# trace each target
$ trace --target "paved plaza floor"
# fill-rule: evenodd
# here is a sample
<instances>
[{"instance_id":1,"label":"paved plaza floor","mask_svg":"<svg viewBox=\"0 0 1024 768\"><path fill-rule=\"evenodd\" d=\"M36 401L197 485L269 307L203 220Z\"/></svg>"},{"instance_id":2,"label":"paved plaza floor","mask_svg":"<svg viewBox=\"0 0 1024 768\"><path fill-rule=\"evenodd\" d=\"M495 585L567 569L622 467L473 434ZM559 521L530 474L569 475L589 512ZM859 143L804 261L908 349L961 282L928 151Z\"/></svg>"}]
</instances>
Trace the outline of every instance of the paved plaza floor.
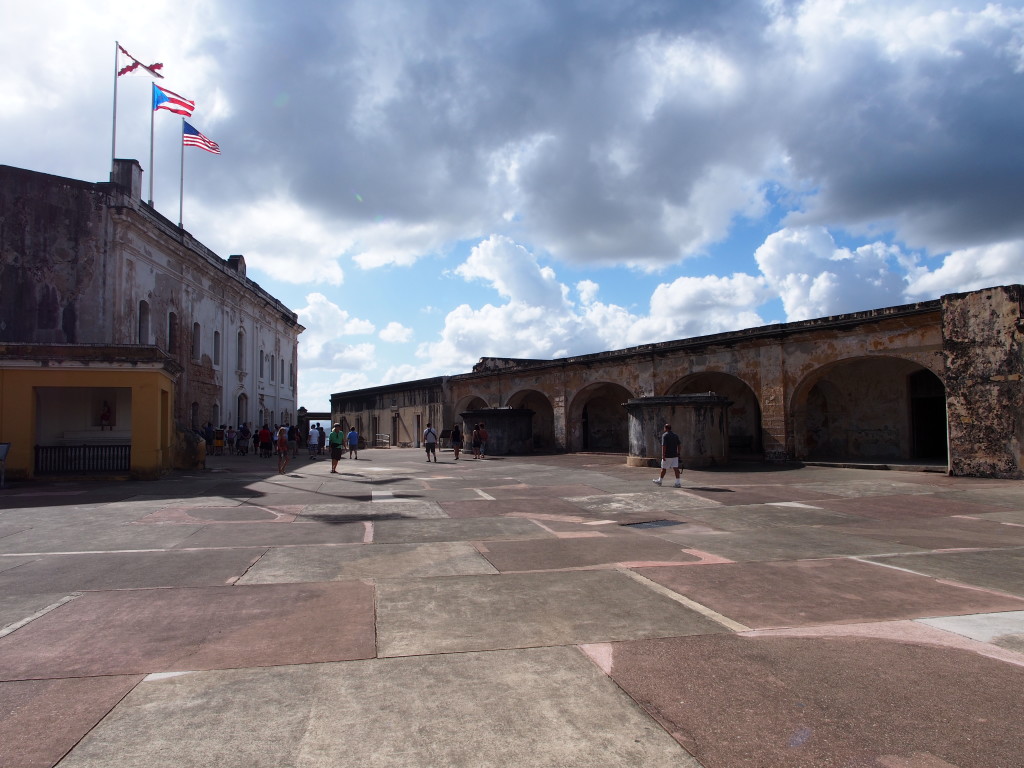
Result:
<instances>
[{"instance_id":1,"label":"paved plaza floor","mask_svg":"<svg viewBox=\"0 0 1024 768\"><path fill-rule=\"evenodd\" d=\"M145 768L507 767L902 768L1021 768L1024 759L1024 483L934 473L752 464L684 472L682 489L652 485L656 470L626 467L622 456L567 455L454 460L447 450L432 464L416 449L365 450L330 473L330 461L301 455L280 475L272 458L212 456L203 471L177 472L161 480L9 484L0 494L0 767Z\"/></svg>"}]
</instances>

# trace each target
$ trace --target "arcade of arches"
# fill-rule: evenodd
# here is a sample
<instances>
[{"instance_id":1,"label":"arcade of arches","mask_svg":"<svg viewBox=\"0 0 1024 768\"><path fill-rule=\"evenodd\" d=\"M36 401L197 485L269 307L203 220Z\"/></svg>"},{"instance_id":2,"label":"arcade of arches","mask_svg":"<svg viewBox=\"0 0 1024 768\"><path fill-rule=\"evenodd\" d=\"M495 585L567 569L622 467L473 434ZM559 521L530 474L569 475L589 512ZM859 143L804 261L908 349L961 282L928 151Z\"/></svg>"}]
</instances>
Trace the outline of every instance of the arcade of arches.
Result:
<instances>
[{"instance_id":1,"label":"arcade of arches","mask_svg":"<svg viewBox=\"0 0 1024 768\"><path fill-rule=\"evenodd\" d=\"M1006 286L944 297L935 301L549 361L484 358L469 373L332 395L333 418L371 415L373 409L390 410L394 422L423 420L425 413L447 427L459 421L461 412L504 408L531 411L533 451L627 453L629 440L626 402L637 398L712 393L727 399L729 459L736 460L927 463L963 475L1022 477L1024 434L1024 287Z\"/></svg>"}]
</instances>

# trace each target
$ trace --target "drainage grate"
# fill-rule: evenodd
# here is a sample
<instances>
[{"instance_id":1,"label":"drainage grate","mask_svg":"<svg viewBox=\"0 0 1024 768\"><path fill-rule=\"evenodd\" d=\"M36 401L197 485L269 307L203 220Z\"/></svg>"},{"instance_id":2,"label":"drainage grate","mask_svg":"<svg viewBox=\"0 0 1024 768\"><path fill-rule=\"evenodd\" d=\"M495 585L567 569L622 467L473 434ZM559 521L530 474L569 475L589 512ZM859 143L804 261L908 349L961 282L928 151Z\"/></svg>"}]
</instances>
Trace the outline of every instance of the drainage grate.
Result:
<instances>
[{"instance_id":1,"label":"drainage grate","mask_svg":"<svg viewBox=\"0 0 1024 768\"><path fill-rule=\"evenodd\" d=\"M682 521L662 520L655 520L651 521L636 523L628 523L622 525L625 527L642 528L655 528L672 526L684 524Z\"/></svg>"}]
</instances>

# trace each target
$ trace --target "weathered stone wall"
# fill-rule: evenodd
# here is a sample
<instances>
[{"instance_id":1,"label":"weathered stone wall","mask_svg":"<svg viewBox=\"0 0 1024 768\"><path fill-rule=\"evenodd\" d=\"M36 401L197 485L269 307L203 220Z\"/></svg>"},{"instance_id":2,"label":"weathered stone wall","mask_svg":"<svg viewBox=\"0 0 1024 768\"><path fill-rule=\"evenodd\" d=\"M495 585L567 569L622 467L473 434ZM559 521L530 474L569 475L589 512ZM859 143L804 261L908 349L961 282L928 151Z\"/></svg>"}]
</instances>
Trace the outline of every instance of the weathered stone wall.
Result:
<instances>
[{"instance_id":1,"label":"weathered stone wall","mask_svg":"<svg viewBox=\"0 0 1024 768\"><path fill-rule=\"evenodd\" d=\"M331 402L332 421L348 426L357 425L370 446L377 434L387 435L391 445L419 447L422 440L422 433L428 423L432 424L439 434L452 426L456 419L452 403L447 393L447 380L444 376L395 385L387 385L347 393L343 396L332 395Z\"/></svg>"},{"instance_id":2,"label":"weathered stone wall","mask_svg":"<svg viewBox=\"0 0 1024 768\"><path fill-rule=\"evenodd\" d=\"M951 451L950 472L956 475L1017 478L1024 476L1024 455L1021 448L1024 431L1024 286L1014 285L942 297L943 317L942 327L946 365L945 379L950 443L956 449Z\"/></svg>"},{"instance_id":3,"label":"weathered stone wall","mask_svg":"<svg viewBox=\"0 0 1024 768\"><path fill-rule=\"evenodd\" d=\"M457 409L527 407L534 411L533 430L557 450L626 452L627 420L623 403L632 398L714 391L732 401L728 414L730 454L760 455L765 460L833 459L866 462L887 461L941 463L948 455L951 473L1021 477L1024 424L1022 338L1024 327L1021 286L1008 286L920 303L544 362L486 359L470 373L447 378L446 401ZM350 394L333 395L332 402L343 403ZM415 384L391 386L392 393Z\"/></svg>"},{"instance_id":4,"label":"weathered stone wall","mask_svg":"<svg viewBox=\"0 0 1024 768\"><path fill-rule=\"evenodd\" d=\"M142 170L135 161L118 160L114 175L121 183L88 183L0 165L0 342L153 345L168 353L182 368L174 387L173 418L178 425L265 420L284 423L296 421L297 342L302 329L296 315L246 276L242 257L223 260L139 199ZM239 413L239 396L247 403L247 413Z\"/></svg>"},{"instance_id":5,"label":"weathered stone wall","mask_svg":"<svg viewBox=\"0 0 1024 768\"><path fill-rule=\"evenodd\" d=\"M108 343L112 340L113 309L107 300L113 282L104 257L109 247L111 232L107 209L115 195L111 185L94 185L0 165L0 341L35 343Z\"/></svg>"}]
</instances>

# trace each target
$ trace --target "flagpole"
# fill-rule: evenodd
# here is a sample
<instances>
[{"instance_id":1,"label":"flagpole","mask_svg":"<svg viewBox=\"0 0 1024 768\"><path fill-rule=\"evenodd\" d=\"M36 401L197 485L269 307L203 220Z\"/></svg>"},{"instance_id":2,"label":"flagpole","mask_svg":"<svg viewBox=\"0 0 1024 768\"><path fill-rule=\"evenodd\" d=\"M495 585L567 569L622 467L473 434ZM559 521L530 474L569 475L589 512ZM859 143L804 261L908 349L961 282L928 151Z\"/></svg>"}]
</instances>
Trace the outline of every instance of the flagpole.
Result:
<instances>
[{"instance_id":1,"label":"flagpole","mask_svg":"<svg viewBox=\"0 0 1024 768\"><path fill-rule=\"evenodd\" d=\"M180 144L181 155L180 174L179 197L179 220L178 224L179 228L183 228L183 185L184 163L184 131L185 119L182 117L182 132Z\"/></svg>"},{"instance_id":2,"label":"flagpole","mask_svg":"<svg viewBox=\"0 0 1024 768\"><path fill-rule=\"evenodd\" d=\"M115 54L113 104L112 133L111 166L111 180L113 180L113 175L116 157L116 135L118 84L119 74L118 76L119 45L118 41L115 41Z\"/></svg>"},{"instance_id":3,"label":"flagpole","mask_svg":"<svg viewBox=\"0 0 1024 768\"><path fill-rule=\"evenodd\" d=\"M154 160L154 119L155 109L153 109L151 104L150 114L151 118L150 145L149 174L149 205L153 207ZM156 84L151 84L151 103L152 101L152 94Z\"/></svg>"}]
</instances>

